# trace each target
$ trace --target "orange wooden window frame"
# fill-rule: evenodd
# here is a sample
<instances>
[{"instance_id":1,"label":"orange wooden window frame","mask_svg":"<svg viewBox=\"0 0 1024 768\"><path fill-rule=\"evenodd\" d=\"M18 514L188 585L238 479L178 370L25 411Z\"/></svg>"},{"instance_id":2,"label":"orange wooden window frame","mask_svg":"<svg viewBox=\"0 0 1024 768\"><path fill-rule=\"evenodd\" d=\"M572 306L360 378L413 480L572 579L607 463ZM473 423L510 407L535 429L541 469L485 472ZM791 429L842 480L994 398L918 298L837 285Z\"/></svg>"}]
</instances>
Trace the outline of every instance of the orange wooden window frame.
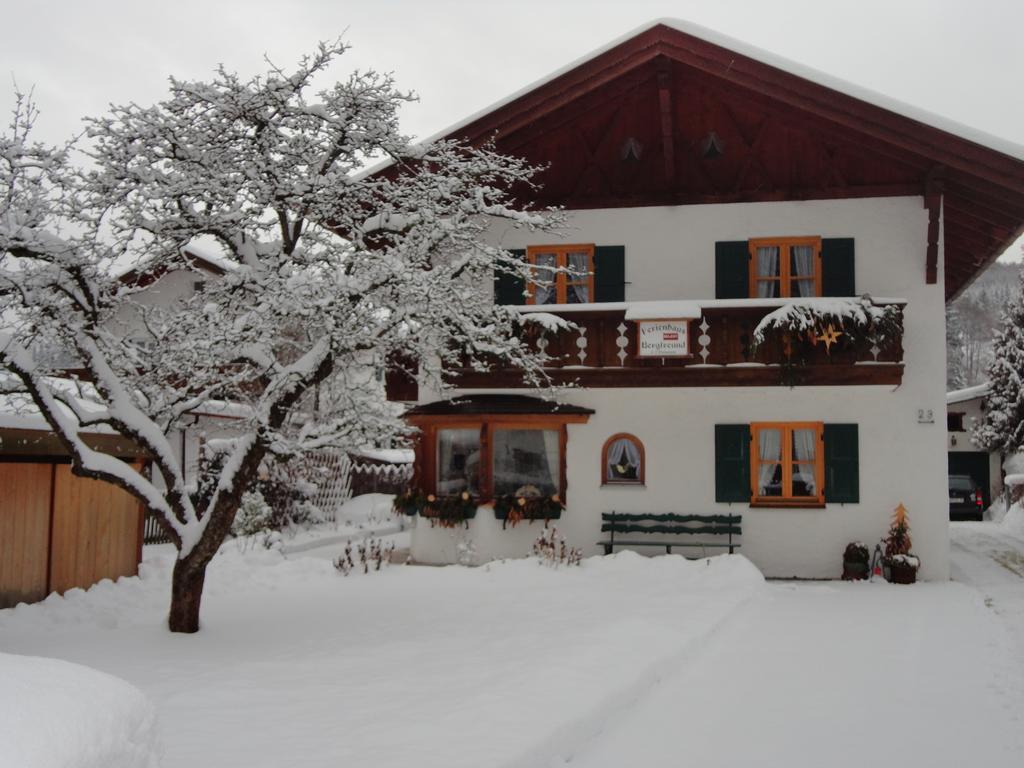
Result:
<instances>
[{"instance_id":1,"label":"orange wooden window frame","mask_svg":"<svg viewBox=\"0 0 1024 768\"><path fill-rule=\"evenodd\" d=\"M822 422L762 422L751 424L750 476L751 484L751 504L756 505L780 505L791 506L824 504L824 442ZM817 496L794 496L792 488L793 481L792 468L795 463L810 464L794 460L792 453L792 431L799 429L813 429L817 436L815 447L814 472ZM770 461L781 465L782 496L758 496L758 489L759 470L762 463L759 453L759 433L766 429L781 430L781 455L779 461Z\"/></svg>"},{"instance_id":2,"label":"orange wooden window frame","mask_svg":"<svg viewBox=\"0 0 1024 768\"><path fill-rule=\"evenodd\" d=\"M566 497L566 459L568 432L566 427L570 423L585 423L589 418L583 415L537 414L522 415L482 415L478 417L436 416L410 418L410 422L419 427L420 433L415 440L417 457L414 483L427 493L438 493L438 431L445 429L480 429L480 448L479 503L485 503L493 499L494 494L492 445L495 431L499 429L532 429L557 431L559 436L559 465L558 492L564 504Z\"/></svg>"},{"instance_id":3,"label":"orange wooden window frame","mask_svg":"<svg viewBox=\"0 0 1024 768\"><path fill-rule=\"evenodd\" d=\"M637 437L628 433L616 433L607 439L602 447L601 458L601 485L645 485L646 458L644 445ZM637 447L640 457L640 464L636 479L608 479L608 452L612 444L620 439L626 439L630 441Z\"/></svg>"},{"instance_id":4,"label":"orange wooden window frame","mask_svg":"<svg viewBox=\"0 0 1024 768\"><path fill-rule=\"evenodd\" d=\"M527 260L531 266L535 266L537 255L556 255L556 269L568 269L568 253L588 253L589 265L589 271L586 279L570 279L570 275L565 272L556 272L554 276L554 283L556 299L555 304L568 304L568 285L587 284L589 303L594 303L595 276L594 251L594 244L577 244L575 245L560 245L528 246L527 251ZM531 281L528 286L528 297L526 303L530 305L535 305L535 283Z\"/></svg>"},{"instance_id":5,"label":"orange wooden window frame","mask_svg":"<svg viewBox=\"0 0 1024 768\"><path fill-rule=\"evenodd\" d=\"M791 246L812 246L814 250L813 262L814 268L814 296L822 296L821 241L821 237L815 236L806 237L760 238L748 240L749 258L749 297L758 298L757 286L758 282L779 282L779 298L791 298L792 280L811 277L804 275L791 275ZM757 251L758 247L779 247L779 278L759 278L757 272Z\"/></svg>"}]
</instances>

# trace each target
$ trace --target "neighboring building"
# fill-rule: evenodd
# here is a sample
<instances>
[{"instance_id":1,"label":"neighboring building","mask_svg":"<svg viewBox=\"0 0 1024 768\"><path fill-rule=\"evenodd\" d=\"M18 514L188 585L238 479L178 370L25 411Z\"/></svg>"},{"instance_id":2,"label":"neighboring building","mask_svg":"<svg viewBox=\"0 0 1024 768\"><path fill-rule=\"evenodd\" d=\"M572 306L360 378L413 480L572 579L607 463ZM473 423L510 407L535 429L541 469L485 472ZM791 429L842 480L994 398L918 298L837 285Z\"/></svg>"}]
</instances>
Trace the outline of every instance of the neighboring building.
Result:
<instances>
[{"instance_id":1,"label":"neighboring building","mask_svg":"<svg viewBox=\"0 0 1024 768\"><path fill-rule=\"evenodd\" d=\"M567 505L556 525L572 544L597 554L602 512L742 513L742 552L771 577L838 577L845 543L880 539L897 504L908 507L923 579L949 578L946 464L942 423L945 365L944 306L1011 243L1024 221L1024 149L971 132L697 28L666 21L643 28L443 133L475 143L494 139L497 149L547 167L536 190L523 189L519 197L566 208L569 233L562 239L495 225L490 241L523 254L548 284L529 288L498 275L496 300L571 319L577 331L553 331L543 315L524 331L551 356L551 379L581 387L558 394L562 407L530 397L517 370L453 371L452 389L436 393L388 379L394 397L417 402L407 418L420 428L415 483L425 493L452 498L467 492L481 506L467 527L445 528L418 518L411 549L415 560L437 563L524 555L539 532L541 523L502 525L490 507L495 497L554 496ZM767 316L784 324L755 349L753 332Z\"/></svg>"},{"instance_id":2,"label":"neighboring building","mask_svg":"<svg viewBox=\"0 0 1024 768\"><path fill-rule=\"evenodd\" d=\"M949 475L969 475L984 493L984 508L988 508L1003 492L1002 469L1003 455L996 451L989 452L978 448L970 439L974 425L982 421L990 386L988 382L983 384L947 393L947 442Z\"/></svg>"}]
</instances>

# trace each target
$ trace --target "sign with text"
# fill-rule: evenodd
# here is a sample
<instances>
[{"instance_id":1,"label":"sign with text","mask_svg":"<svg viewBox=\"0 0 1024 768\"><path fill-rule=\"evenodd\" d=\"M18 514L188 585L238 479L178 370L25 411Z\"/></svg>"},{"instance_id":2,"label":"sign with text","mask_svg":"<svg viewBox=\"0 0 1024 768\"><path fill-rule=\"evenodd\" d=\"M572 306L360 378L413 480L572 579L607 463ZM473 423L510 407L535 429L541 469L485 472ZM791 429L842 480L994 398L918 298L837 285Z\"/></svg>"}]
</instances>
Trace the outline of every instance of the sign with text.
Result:
<instances>
[{"instance_id":1,"label":"sign with text","mask_svg":"<svg viewBox=\"0 0 1024 768\"><path fill-rule=\"evenodd\" d=\"M638 357L674 357L689 356L689 320L665 320L649 320L637 321L638 327Z\"/></svg>"}]
</instances>

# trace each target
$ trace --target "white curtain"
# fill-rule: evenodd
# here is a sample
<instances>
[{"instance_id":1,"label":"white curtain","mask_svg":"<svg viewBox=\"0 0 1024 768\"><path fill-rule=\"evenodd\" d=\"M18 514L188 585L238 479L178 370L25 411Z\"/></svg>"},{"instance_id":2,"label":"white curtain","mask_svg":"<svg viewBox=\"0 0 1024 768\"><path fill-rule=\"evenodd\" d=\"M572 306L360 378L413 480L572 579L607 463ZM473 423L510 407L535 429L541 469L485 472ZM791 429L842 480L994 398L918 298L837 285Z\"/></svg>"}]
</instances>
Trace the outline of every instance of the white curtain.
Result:
<instances>
[{"instance_id":1,"label":"white curtain","mask_svg":"<svg viewBox=\"0 0 1024 768\"><path fill-rule=\"evenodd\" d=\"M808 245L791 246L791 253L792 267L791 272L792 276L813 277L814 273L813 257L814 253L813 247ZM813 279L793 280L796 285L799 297L813 296L815 284Z\"/></svg>"},{"instance_id":2,"label":"white curtain","mask_svg":"<svg viewBox=\"0 0 1024 768\"><path fill-rule=\"evenodd\" d=\"M586 252L568 254L568 264L569 274L565 276L568 282L567 302L571 304L590 303L589 292L590 255Z\"/></svg>"},{"instance_id":3,"label":"white curtain","mask_svg":"<svg viewBox=\"0 0 1024 768\"><path fill-rule=\"evenodd\" d=\"M779 249L776 245L756 248L757 268L757 274L759 278L779 276ZM757 287L758 298L769 298L778 296L778 280L757 280Z\"/></svg>"},{"instance_id":4,"label":"white curtain","mask_svg":"<svg viewBox=\"0 0 1024 768\"><path fill-rule=\"evenodd\" d=\"M438 450L437 489L440 494L452 494L467 490L474 493L478 491L480 438L480 431L477 427L469 429L443 429L438 431Z\"/></svg>"},{"instance_id":5,"label":"white curtain","mask_svg":"<svg viewBox=\"0 0 1024 768\"><path fill-rule=\"evenodd\" d=\"M781 458L781 430L775 429L764 429L759 431L758 457L761 462L779 462ZM776 463L759 463L758 496L781 495L781 477L777 476L780 465Z\"/></svg>"},{"instance_id":6,"label":"white curtain","mask_svg":"<svg viewBox=\"0 0 1024 768\"><path fill-rule=\"evenodd\" d=\"M512 494L526 496L550 495L558 492L559 465L559 433L555 430L495 430L493 452L495 495Z\"/></svg>"},{"instance_id":7,"label":"white curtain","mask_svg":"<svg viewBox=\"0 0 1024 768\"><path fill-rule=\"evenodd\" d=\"M557 303L556 283L556 274L552 269L557 266L555 254L537 254L534 261L536 268L534 278L534 303L540 305Z\"/></svg>"},{"instance_id":8,"label":"white curtain","mask_svg":"<svg viewBox=\"0 0 1024 768\"><path fill-rule=\"evenodd\" d=\"M793 433L793 457L796 462L814 462L817 432L810 429L795 429ZM794 465L794 495L802 495L800 490L805 490L805 495L816 495L816 483L813 463ZM803 489L799 488L802 483Z\"/></svg>"},{"instance_id":9,"label":"white curtain","mask_svg":"<svg viewBox=\"0 0 1024 768\"><path fill-rule=\"evenodd\" d=\"M639 479L641 457L639 449L633 441L627 438L620 438L609 446L607 454L606 480Z\"/></svg>"}]
</instances>

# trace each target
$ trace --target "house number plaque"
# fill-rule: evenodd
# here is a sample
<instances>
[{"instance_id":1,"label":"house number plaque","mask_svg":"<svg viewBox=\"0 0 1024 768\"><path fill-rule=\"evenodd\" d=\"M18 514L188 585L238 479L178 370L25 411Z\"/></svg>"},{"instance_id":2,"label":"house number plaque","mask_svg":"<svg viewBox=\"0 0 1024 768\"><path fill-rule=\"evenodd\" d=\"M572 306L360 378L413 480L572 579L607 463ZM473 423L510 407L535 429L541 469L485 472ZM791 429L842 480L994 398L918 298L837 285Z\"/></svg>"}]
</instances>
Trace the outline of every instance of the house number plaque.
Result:
<instances>
[{"instance_id":1,"label":"house number plaque","mask_svg":"<svg viewBox=\"0 0 1024 768\"><path fill-rule=\"evenodd\" d=\"M643 320L638 322L638 357L684 357L690 355L689 342L689 320Z\"/></svg>"}]
</instances>

